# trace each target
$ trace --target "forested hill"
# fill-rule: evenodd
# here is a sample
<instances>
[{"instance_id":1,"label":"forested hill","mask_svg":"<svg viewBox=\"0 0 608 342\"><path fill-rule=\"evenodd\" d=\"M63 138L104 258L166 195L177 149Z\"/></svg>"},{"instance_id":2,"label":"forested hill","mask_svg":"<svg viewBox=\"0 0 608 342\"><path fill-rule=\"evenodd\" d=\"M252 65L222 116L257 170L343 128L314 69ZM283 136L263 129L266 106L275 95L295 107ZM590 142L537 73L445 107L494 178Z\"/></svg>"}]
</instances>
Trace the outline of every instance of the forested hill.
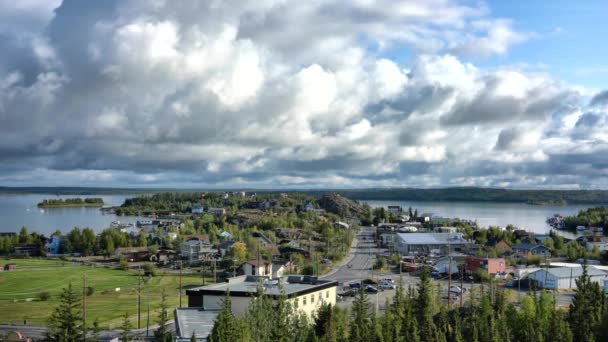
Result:
<instances>
[{"instance_id":1,"label":"forested hill","mask_svg":"<svg viewBox=\"0 0 608 342\"><path fill-rule=\"evenodd\" d=\"M457 188L422 189L410 188L333 190L331 191L349 198L359 200L427 201L446 201L497 202L524 203L541 205L556 204L560 205L571 204L608 204L608 190L517 190L486 188L462 187ZM308 194L315 194L315 191L309 191Z\"/></svg>"}]
</instances>

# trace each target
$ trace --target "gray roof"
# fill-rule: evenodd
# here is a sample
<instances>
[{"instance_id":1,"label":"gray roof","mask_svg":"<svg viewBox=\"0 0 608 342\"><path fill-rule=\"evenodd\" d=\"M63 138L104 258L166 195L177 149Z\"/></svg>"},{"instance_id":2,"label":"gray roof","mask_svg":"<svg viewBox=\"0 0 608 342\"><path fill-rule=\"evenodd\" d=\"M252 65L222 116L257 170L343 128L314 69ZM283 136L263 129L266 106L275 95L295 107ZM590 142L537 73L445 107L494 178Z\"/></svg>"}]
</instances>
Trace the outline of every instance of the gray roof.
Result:
<instances>
[{"instance_id":1,"label":"gray roof","mask_svg":"<svg viewBox=\"0 0 608 342\"><path fill-rule=\"evenodd\" d=\"M197 339L206 339L210 334L214 324L214 322L220 310L205 310L201 308L175 308L175 317L176 337L183 339L190 339L194 331Z\"/></svg>"},{"instance_id":2,"label":"gray roof","mask_svg":"<svg viewBox=\"0 0 608 342\"><path fill-rule=\"evenodd\" d=\"M398 233L399 238L409 245L442 245L450 243L451 244L466 244L470 242L463 239L463 235L460 233Z\"/></svg>"},{"instance_id":3,"label":"gray roof","mask_svg":"<svg viewBox=\"0 0 608 342\"><path fill-rule=\"evenodd\" d=\"M530 250L537 248L543 248L548 249L546 246L538 244L522 243L515 245L512 247L513 249Z\"/></svg>"},{"instance_id":4,"label":"gray roof","mask_svg":"<svg viewBox=\"0 0 608 342\"><path fill-rule=\"evenodd\" d=\"M555 268L548 268L547 272L557 278L576 278L580 277L583 273L583 267L559 267ZM587 266L587 273L591 276L605 276L608 274L603 271L591 266ZM545 269L541 269L533 273L540 272L545 272Z\"/></svg>"},{"instance_id":5,"label":"gray roof","mask_svg":"<svg viewBox=\"0 0 608 342\"><path fill-rule=\"evenodd\" d=\"M298 295L305 292L315 291L338 285L337 281L322 280L315 277L298 275L290 275L282 278L279 284L279 280L269 280L265 277L247 276L238 276L233 278L229 278L229 282L219 283L201 287L194 288L187 291L188 292L204 291L205 292L223 295L228 289L233 296L237 293L247 293L251 295L256 294L261 286L267 295L276 296L283 294L288 295Z\"/></svg>"}]
</instances>

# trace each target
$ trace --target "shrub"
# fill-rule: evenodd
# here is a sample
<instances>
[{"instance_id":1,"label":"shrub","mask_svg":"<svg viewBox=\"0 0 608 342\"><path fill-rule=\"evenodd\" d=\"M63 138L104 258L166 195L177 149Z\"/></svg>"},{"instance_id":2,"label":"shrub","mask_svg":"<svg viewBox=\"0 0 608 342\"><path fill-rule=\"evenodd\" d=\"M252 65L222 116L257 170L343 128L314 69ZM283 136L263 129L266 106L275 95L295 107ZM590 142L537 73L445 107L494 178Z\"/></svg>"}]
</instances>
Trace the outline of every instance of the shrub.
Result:
<instances>
[{"instance_id":1,"label":"shrub","mask_svg":"<svg viewBox=\"0 0 608 342\"><path fill-rule=\"evenodd\" d=\"M149 263L145 263L143 267L144 271L144 274L150 276L156 276L157 272L157 267L154 265Z\"/></svg>"},{"instance_id":2,"label":"shrub","mask_svg":"<svg viewBox=\"0 0 608 342\"><path fill-rule=\"evenodd\" d=\"M94 287L90 286L88 286L87 288L86 286L86 290L85 292L86 296L92 296L94 293Z\"/></svg>"},{"instance_id":3,"label":"shrub","mask_svg":"<svg viewBox=\"0 0 608 342\"><path fill-rule=\"evenodd\" d=\"M38 293L38 299L41 301L48 301L51 297L51 295L49 291L42 291Z\"/></svg>"},{"instance_id":4,"label":"shrub","mask_svg":"<svg viewBox=\"0 0 608 342\"><path fill-rule=\"evenodd\" d=\"M119 260L119 268L123 270L127 270L129 269L129 265L126 259L125 259L121 256Z\"/></svg>"}]
</instances>

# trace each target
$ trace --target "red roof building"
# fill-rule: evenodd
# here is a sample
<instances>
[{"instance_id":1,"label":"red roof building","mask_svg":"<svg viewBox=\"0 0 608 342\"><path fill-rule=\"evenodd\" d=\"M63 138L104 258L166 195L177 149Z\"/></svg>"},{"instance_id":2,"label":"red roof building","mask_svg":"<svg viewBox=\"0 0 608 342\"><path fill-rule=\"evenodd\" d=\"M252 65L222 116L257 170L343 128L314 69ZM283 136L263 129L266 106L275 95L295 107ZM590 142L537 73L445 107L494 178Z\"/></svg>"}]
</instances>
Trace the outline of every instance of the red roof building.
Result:
<instances>
[{"instance_id":1,"label":"red roof building","mask_svg":"<svg viewBox=\"0 0 608 342\"><path fill-rule=\"evenodd\" d=\"M500 273L506 273L506 263L504 258L489 258L469 257L465 258L465 269L468 273L472 273L481 269L486 271L490 274L494 275Z\"/></svg>"}]
</instances>

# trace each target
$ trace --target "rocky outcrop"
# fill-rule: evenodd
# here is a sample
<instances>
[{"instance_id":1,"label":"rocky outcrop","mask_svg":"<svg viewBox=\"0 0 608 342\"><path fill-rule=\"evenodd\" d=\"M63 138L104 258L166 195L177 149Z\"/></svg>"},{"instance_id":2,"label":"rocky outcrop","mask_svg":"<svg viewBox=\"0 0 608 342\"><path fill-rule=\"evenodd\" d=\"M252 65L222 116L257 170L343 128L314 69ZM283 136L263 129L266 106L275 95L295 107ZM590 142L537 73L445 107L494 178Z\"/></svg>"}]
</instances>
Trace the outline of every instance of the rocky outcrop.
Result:
<instances>
[{"instance_id":1,"label":"rocky outcrop","mask_svg":"<svg viewBox=\"0 0 608 342\"><path fill-rule=\"evenodd\" d=\"M336 214L342 217L353 216L358 216L361 214L366 212L366 207L357 202L337 194L333 193L329 193L322 196L317 202L320 207L328 212Z\"/></svg>"}]
</instances>

